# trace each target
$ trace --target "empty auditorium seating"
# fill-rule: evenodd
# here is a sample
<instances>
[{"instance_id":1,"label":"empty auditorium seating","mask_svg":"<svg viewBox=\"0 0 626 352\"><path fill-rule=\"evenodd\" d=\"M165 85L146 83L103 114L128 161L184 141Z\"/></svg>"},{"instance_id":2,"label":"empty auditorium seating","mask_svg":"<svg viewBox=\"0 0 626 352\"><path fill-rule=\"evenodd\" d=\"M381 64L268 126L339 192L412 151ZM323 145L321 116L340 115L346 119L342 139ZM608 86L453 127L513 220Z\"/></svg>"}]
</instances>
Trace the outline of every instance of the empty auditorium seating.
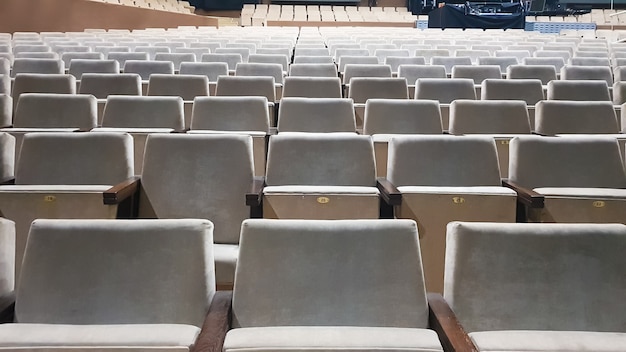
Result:
<instances>
[{"instance_id":1,"label":"empty auditorium seating","mask_svg":"<svg viewBox=\"0 0 626 352\"><path fill-rule=\"evenodd\" d=\"M449 104L456 99L476 99L476 96L473 79L464 78L444 79L430 78L421 78L416 81L415 94L415 99L423 99L438 100L442 111L442 125L444 130L448 130L449 124ZM488 81L486 79L483 84Z\"/></svg>"},{"instance_id":2,"label":"empty auditorium seating","mask_svg":"<svg viewBox=\"0 0 626 352\"><path fill-rule=\"evenodd\" d=\"M624 307L621 303L624 282L621 280L624 257L620 250L626 238L626 226L615 224L502 224L453 222L448 227L448 241L446 251L446 279L444 296L479 351L543 351L548 350L571 351L621 349L626 343L624 331Z\"/></svg>"},{"instance_id":3,"label":"empty auditorium seating","mask_svg":"<svg viewBox=\"0 0 626 352\"><path fill-rule=\"evenodd\" d=\"M362 128L364 115L365 104L368 99L408 99L409 95L408 90L407 80L403 78L373 77L355 77L350 79L350 84L347 93L347 97L353 99L355 106L356 119L357 123L357 128Z\"/></svg>"},{"instance_id":4,"label":"empty auditorium seating","mask_svg":"<svg viewBox=\"0 0 626 352\"><path fill-rule=\"evenodd\" d=\"M289 97L282 99L279 107L277 128L278 132L356 132L356 127L354 107L352 99L334 98L307 98Z\"/></svg>"},{"instance_id":5,"label":"empty auditorium seating","mask_svg":"<svg viewBox=\"0 0 626 352\"><path fill-rule=\"evenodd\" d=\"M446 223L455 220L505 222L514 222L516 214L516 192L501 186L498 160L494 138L478 136L399 136L390 140L387 178L401 194L402 200L395 208L395 217L413 219L419 223L422 254L427 291L442 292L443 286L445 235Z\"/></svg>"},{"instance_id":6,"label":"empty auditorium seating","mask_svg":"<svg viewBox=\"0 0 626 352\"><path fill-rule=\"evenodd\" d=\"M548 100L567 100L590 101L612 101L610 96L609 87L606 81L602 80L555 80L548 83L546 96Z\"/></svg>"},{"instance_id":7,"label":"empty auditorium seating","mask_svg":"<svg viewBox=\"0 0 626 352\"><path fill-rule=\"evenodd\" d=\"M99 220L37 220L32 225L25 255L22 275L17 284L15 310L15 322L0 325L0 345L7 348L36 348L41 345L56 351L67 348L90 349L123 349L140 350L146 347L188 349L201 341L197 340L215 294L215 276L213 271L212 224L206 220L176 220L107 221Z\"/></svg>"},{"instance_id":8,"label":"empty auditorium seating","mask_svg":"<svg viewBox=\"0 0 626 352\"><path fill-rule=\"evenodd\" d=\"M535 131L539 134L546 135L569 134L615 134L619 133L619 127L614 108L610 101L573 101L551 100L537 102L535 110Z\"/></svg>"},{"instance_id":9,"label":"empty auditorium seating","mask_svg":"<svg viewBox=\"0 0 626 352\"><path fill-rule=\"evenodd\" d=\"M373 144L370 137L344 133L321 134L315 133L281 133L270 138L266 174L266 186L263 191L263 214L265 218L296 219L334 219L379 218L379 193L376 187L376 180Z\"/></svg>"}]
</instances>

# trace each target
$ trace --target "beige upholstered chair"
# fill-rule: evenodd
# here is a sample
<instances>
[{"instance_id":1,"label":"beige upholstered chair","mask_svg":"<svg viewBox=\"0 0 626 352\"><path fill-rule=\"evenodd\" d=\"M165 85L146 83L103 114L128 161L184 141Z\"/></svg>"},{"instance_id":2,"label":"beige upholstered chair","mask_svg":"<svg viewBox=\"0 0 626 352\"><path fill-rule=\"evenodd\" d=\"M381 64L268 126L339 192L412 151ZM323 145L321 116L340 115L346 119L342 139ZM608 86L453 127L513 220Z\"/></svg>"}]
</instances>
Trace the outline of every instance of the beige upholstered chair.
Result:
<instances>
[{"instance_id":1,"label":"beige upholstered chair","mask_svg":"<svg viewBox=\"0 0 626 352\"><path fill-rule=\"evenodd\" d=\"M67 74L21 74L15 78L12 92L13 104L13 110L15 111L19 98L22 93L48 93L71 94L76 94L76 80L74 76Z\"/></svg>"},{"instance_id":2,"label":"beige upholstered chair","mask_svg":"<svg viewBox=\"0 0 626 352\"><path fill-rule=\"evenodd\" d=\"M417 228L412 220L343 220L339 221L287 220L268 220L254 219L245 221L242 226L240 259L237 270L230 318L227 309L222 318L228 323L223 328L228 331L223 346L217 345L215 350L230 352L242 349L260 351L274 351L278 349L341 351L357 349L361 351L442 351L441 343L432 328L439 327L440 318L438 306L428 304L424 287ZM471 346L459 344L452 338L447 345L458 350L463 350ZM453 336L439 329L441 336ZM393 303L382 303L393 296ZM458 323L452 317L449 322Z\"/></svg>"},{"instance_id":3,"label":"beige upholstered chair","mask_svg":"<svg viewBox=\"0 0 626 352\"><path fill-rule=\"evenodd\" d=\"M407 80L409 91L409 98L413 99L415 96L415 86L417 79L422 78L445 78L447 77L445 69L445 66L441 65L410 64L403 64L398 67L398 71L397 76L401 78L405 78Z\"/></svg>"},{"instance_id":4,"label":"beige upholstered chair","mask_svg":"<svg viewBox=\"0 0 626 352\"><path fill-rule=\"evenodd\" d=\"M263 191L263 212L265 218L298 219L336 219L379 218L379 193L376 187L375 163L372 139L368 136L361 136L350 133L281 133L270 138L266 174L266 186Z\"/></svg>"},{"instance_id":5,"label":"beige upholstered chair","mask_svg":"<svg viewBox=\"0 0 626 352\"><path fill-rule=\"evenodd\" d=\"M463 78L446 79L428 78L421 78L416 81L415 95L415 99L421 99L438 100L440 104L442 119L442 125L444 130L448 130L449 124L449 107L451 102L457 99L476 99L474 83L473 79Z\"/></svg>"},{"instance_id":6,"label":"beige upholstered chair","mask_svg":"<svg viewBox=\"0 0 626 352\"><path fill-rule=\"evenodd\" d=\"M282 97L282 91L284 78L284 74L282 65L274 63L239 63L236 67L235 72L235 76L245 76L254 77L265 76L269 76L274 78L275 90L276 90L275 95L278 100Z\"/></svg>"},{"instance_id":7,"label":"beige upholstered chair","mask_svg":"<svg viewBox=\"0 0 626 352\"><path fill-rule=\"evenodd\" d=\"M428 292L442 292L444 281L445 228L448 222L456 220L473 221L514 222L516 217L516 193L510 189L502 187L496 148L493 138L480 136L421 136L399 136L390 141L387 178L402 196L401 202L395 206L395 217L413 219L418 222L426 285ZM389 198L383 194L383 199Z\"/></svg>"},{"instance_id":8,"label":"beige upholstered chair","mask_svg":"<svg viewBox=\"0 0 626 352\"><path fill-rule=\"evenodd\" d=\"M522 100L526 102L528 110L531 127L534 131L535 123L535 112L534 107L536 103L544 99L544 91L541 79L502 79L498 80L492 79L488 79L482 82L481 93L481 100Z\"/></svg>"},{"instance_id":9,"label":"beige upholstered chair","mask_svg":"<svg viewBox=\"0 0 626 352\"><path fill-rule=\"evenodd\" d=\"M265 172L265 167L267 148L267 140L270 129L270 119L267 99L263 97L256 97L220 96L218 97L198 97L194 100L194 104L190 133L207 134L246 134L252 136L255 176L263 176Z\"/></svg>"},{"instance_id":10,"label":"beige upholstered chair","mask_svg":"<svg viewBox=\"0 0 626 352\"><path fill-rule=\"evenodd\" d=\"M624 210L626 193L626 175L617 139L608 137L580 136L546 137L527 136L514 138L510 144L509 181L519 194L519 199L525 207L527 220L534 222L614 222L625 223L626 219Z\"/></svg>"},{"instance_id":11,"label":"beige upholstered chair","mask_svg":"<svg viewBox=\"0 0 626 352\"><path fill-rule=\"evenodd\" d=\"M290 97L282 99L279 107L277 127L278 132L356 132L354 105L352 99L338 98L306 98Z\"/></svg>"},{"instance_id":12,"label":"beige upholstered chair","mask_svg":"<svg viewBox=\"0 0 626 352\"><path fill-rule=\"evenodd\" d=\"M401 134L439 134L443 133L441 121L441 114L438 102L433 100L374 99L369 99L366 104L363 134L371 135L374 143L374 148L376 160L376 171L378 177L385 177L387 172L388 143L395 136Z\"/></svg>"},{"instance_id":13,"label":"beige upholstered chair","mask_svg":"<svg viewBox=\"0 0 626 352\"><path fill-rule=\"evenodd\" d=\"M250 216L251 211L246 205L246 194L252 187L254 170L252 152L252 138L246 135L188 134L153 134L148 137L141 181L139 205L139 218L195 218L210 219L214 224L216 281L219 289L228 289L232 288L238 253L239 231L242 221Z\"/></svg>"},{"instance_id":14,"label":"beige upholstered chair","mask_svg":"<svg viewBox=\"0 0 626 352\"><path fill-rule=\"evenodd\" d=\"M215 292L212 239L213 227L210 221L197 219L174 220L49 220L39 219L32 224L20 279L17 284L15 308L9 311L15 315L14 322L0 325L0 348L37 349L44 345L49 351L60 351L68 349L127 350L139 351L149 349L189 351L195 346L209 343L212 337L201 331L209 311L215 309L221 295Z\"/></svg>"},{"instance_id":15,"label":"beige upholstered chair","mask_svg":"<svg viewBox=\"0 0 626 352\"><path fill-rule=\"evenodd\" d=\"M209 96L209 84L208 77L203 75L194 75L152 74L149 79L147 96L180 96L184 101L185 126L190 126L193 106L193 100L198 96Z\"/></svg>"},{"instance_id":16,"label":"beige upholstered chair","mask_svg":"<svg viewBox=\"0 0 626 352\"><path fill-rule=\"evenodd\" d=\"M102 127L93 129L93 132L129 133L133 138L134 160L134 170L136 175L141 175L146 139L151 133L168 133L184 130L184 106L182 98L170 96L134 96L112 95L107 98L102 121Z\"/></svg>"},{"instance_id":17,"label":"beige upholstered chair","mask_svg":"<svg viewBox=\"0 0 626 352\"><path fill-rule=\"evenodd\" d=\"M521 100L501 100L497 101L487 100L455 100L450 107L450 134L459 135L479 134L484 135L489 135L494 138L497 150L501 177L506 178L508 174L509 150L509 142L515 135L522 134L530 134L531 130L526 103Z\"/></svg>"},{"instance_id":18,"label":"beige upholstered chair","mask_svg":"<svg viewBox=\"0 0 626 352\"><path fill-rule=\"evenodd\" d=\"M117 194L114 186L126 181L133 176L132 138L128 135L120 134L78 133L31 133L24 136L21 152L16 165L15 178L15 185L0 185L0 211L5 217L16 222L16 273L19 274L29 227L33 220L39 218L85 218L89 219L106 218L115 218L118 212L118 203L131 194Z\"/></svg>"},{"instance_id":19,"label":"beige upholstered chair","mask_svg":"<svg viewBox=\"0 0 626 352\"><path fill-rule=\"evenodd\" d=\"M626 310L622 301L623 293L626 288L623 273L626 261L622 250L626 244L626 226L618 224L508 224L454 222L448 225L446 256L446 277L444 296L479 351L601 351L622 350L626 343Z\"/></svg>"},{"instance_id":20,"label":"beige upholstered chair","mask_svg":"<svg viewBox=\"0 0 626 352\"><path fill-rule=\"evenodd\" d=\"M409 95L408 90L407 80L403 78L373 77L355 77L351 79L347 94L347 98L352 98L355 104L355 109L357 129L361 129L363 125L364 114L365 110L365 105L368 99L408 99Z\"/></svg>"},{"instance_id":21,"label":"beige upholstered chair","mask_svg":"<svg viewBox=\"0 0 626 352\"><path fill-rule=\"evenodd\" d=\"M616 115L611 101L578 101L556 100L545 100L537 103L535 108L536 118L536 124L535 131L542 135L575 134L617 134L620 132Z\"/></svg>"}]
</instances>

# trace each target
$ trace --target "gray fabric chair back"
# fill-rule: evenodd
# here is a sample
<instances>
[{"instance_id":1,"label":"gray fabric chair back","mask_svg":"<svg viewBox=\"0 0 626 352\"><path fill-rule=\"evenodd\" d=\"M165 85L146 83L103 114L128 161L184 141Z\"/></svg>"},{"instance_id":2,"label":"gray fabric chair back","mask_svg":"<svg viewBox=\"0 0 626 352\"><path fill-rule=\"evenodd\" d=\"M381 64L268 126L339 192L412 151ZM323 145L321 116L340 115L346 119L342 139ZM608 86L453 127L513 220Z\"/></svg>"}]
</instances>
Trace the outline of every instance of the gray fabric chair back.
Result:
<instances>
[{"instance_id":1,"label":"gray fabric chair back","mask_svg":"<svg viewBox=\"0 0 626 352\"><path fill-rule=\"evenodd\" d=\"M102 127L123 128L172 128L176 130L180 130L184 129L184 116L183 99L180 97L159 96L155 97L147 96L133 96L113 95L108 97L106 103L103 114Z\"/></svg>"},{"instance_id":2,"label":"gray fabric chair back","mask_svg":"<svg viewBox=\"0 0 626 352\"><path fill-rule=\"evenodd\" d=\"M32 74L63 74L65 67L63 61L56 59L32 58L16 58L13 63L12 76L15 77L19 74L29 73Z\"/></svg>"},{"instance_id":3,"label":"gray fabric chair back","mask_svg":"<svg viewBox=\"0 0 626 352\"><path fill-rule=\"evenodd\" d=\"M333 186L374 186L376 182L373 142L369 136L362 136L346 133L317 134L313 133L289 133L276 135L270 138L267 162L266 184L270 186L287 185L305 185L316 186L320 185Z\"/></svg>"},{"instance_id":4,"label":"gray fabric chair back","mask_svg":"<svg viewBox=\"0 0 626 352\"><path fill-rule=\"evenodd\" d=\"M590 101L611 101L609 89L606 80L556 80L548 83L547 88L547 100L567 100Z\"/></svg>"},{"instance_id":5,"label":"gray fabric chair back","mask_svg":"<svg viewBox=\"0 0 626 352\"><path fill-rule=\"evenodd\" d=\"M495 65L456 65L452 67L451 74L451 78L468 78L473 80L475 84L480 84L486 79L497 79L501 78L500 66Z\"/></svg>"},{"instance_id":6,"label":"gray fabric chair back","mask_svg":"<svg viewBox=\"0 0 626 352\"><path fill-rule=\"evenodd\" d=\"M621 155L617 141L613 138L605 137L580 137L576 136L558 137L520 136L510 141L509 180L531 189L539 187L588 187L611 188L626 188L626 176Z\"/></svg>"},{"instance_id":7,"label":"gray fabric chair back","mask_svg":"<svg viewBox=\"0 0 626 352\"><path fill-rule=\"evenodd\" d=\"M45 220L39 219L32 224L25 253L16 300L16 321L22 323L65 324L188 324L201 327L203 323L215 290L212 238L213 226L208 220Z\"/></svg>"},{"instance_id":8,"label":"gray fabric chair back","mask_svg":"<svg viewBox=\"0 0 626 352\"><path fill-rule=\"evenodd\" d=\"M291 77L295 77L299 76L304 77L337 77L337 67L332 63L324 64L316 63L314 64L292 64L289 70L290 74L288 75Z\"/></svg>"},{"instance_id":9,"label":"gray fabric chair back","mask_svg":"<svg viewBox=\"0 0 626 352\"><path fill-rule=\"evenodd\" d=\"M605 80L609 86L613 86L613 74L610 66L580 66L566 65L561 69L560 74L560 78L563 80Z\"/></svg>"},{"instance_id":10,"label":"gray fabric chair back","mask_svg":"<svg viewBox=\"0 0 626 352\"><path fill-rule=\"evenodd\" d=\"M543 87L541 80L537 79L488 79L483 81L481 88L481 100L523 100L529 105L533 105L544 99Z\"/></svg>"},{"instance_id":11,"label":"gray fabric chair back","mask_svg":"<svg viewBox=\"0 0 626 352\"><path fill-rule=\"evenodd\" d=\"M273 77L263 76L256 77L252 76L248 77L244 76L219 76L216 87L216 96L258 96L265 97L272 103L276 101L276 96Z\"/></svg>"},{"instance_id":12,"label":"gray fabric chair back","mask_svg":"<svg viewBox=\"0 0 626 352\"><path fill-rule=\"evenodd\" d=\"M416 223L411 220L271 220L253 219L244 221L242 228L239 260L237 267L233 300L233 327L294 326L361 326L423 328L428 327L428 316Z\"/></svg>"},{"instance_id":13,"label":"gray fabric chair back","mask_svg":"<svg viewBox=\"0 0 626 352\"><path fill-rule=\"evenodd\" d=\"M29 133L24 136L18 163L16 168L15 183L19 185L114 185L134 175L133 164L134 160L132 138L129 134L99 133L95 132L85 133Z\"/></svg>"},{"instance_id":14,"label":"gray fabric chair back","mask_svg":"<svg viewBox=\"0 0 626 352\"><path fill-rule=\"evenodd\" d=\"M279 132L356 132L355 117L353 101L351 99L337 98L306 98L290 97L281 99L278 114L278 123L277 127Z\"/></svg>"},{"instance_id":15,"label":"gray fabric chair back","mask_svg":"<svg viewBox=\"0 0 626 352\"><path fill-rule=\"evenodd\" d=\"M48 93L71 94L76 94L76 80L74 76L67 74L20 74L15 79L12 93L14 108L15 110L19 97L22 93Z\"/></svg>"},{"instance_id":16,"label":"gray fabric chair back","mask_svg":"<svg viewBox=\"0 0 626 352\"><path fill-rule=\"evenodd\" d=\"M449 130L450 134L530 134L531 130L528 112L526 103L521 100L501 100L497 101L483 100L455 100L450 107L450 125Z\"/></svg>"},{"instance_id":17,"label":"gray fabric chair back","mask_svg":"<svg viewBox=\"0 0 626 352\"><path fill-rule=\"evenodd\" d=\"M120 72L120 68L119 63L115 60L102 60L80 59L75 59L70 63L69 70L69 74L75 76L77 80L81 80L83 73L105 73L116 74Z\"/></svg>"},{"instance_id":18,"label":"gray fabric chair back","mask_svg":"<svg viewBox=\"0 0 626 352\"><path fill-rule=\"evenodd\" d=\"M92 73L85 73L82 76L79 88L79 93L84 94L91 94L100 99L106 99L110 95L131 95L138 96L142 94L141 78L139 74L127 73L122 74Z\"/></svg>"},{"instance_id":19,"label":"gray fabric chair back","mask_svg":"<svg viewBox=\"0 0 626 352\"><path fill-rule=\"evenodd\" d=\"M538 330L623 332L626 325L626 311L623 302L623 294L626 290L623 269L626 265L626 256L622 253L626 243L626 226L621 224L509 224L455 222L448 224L447 237L444 297L468 332L501 330Z\"/></svg>"},{"instance_id":20,"label":"gray fabric chair back","mask_svg":"<svg viewBox=\"0 0 626 352\"><path fill-rule=\"evenodd\" d=\"M134 60L126 60L124 66L124 73L134 73L139 74L142 80L149 80L151 74L167 74L174 75L174 63L167 61L156 61Z\"/></svg>"},{"instance_id":21,"label":"gray fabric chair back","mask_svg":"<svg viewBox=\"0 0 626 352\"><path fill-rule=\"evenodd\" d=\"M383 99L368 99L365 109L363 134L369 135L380 134L443 134L440 108L438 101L428 100Z\"/></svg>"},{"instance_id":22,"label":"gray fabric chair back","mask_svg":"<svg viewBox=\"0 0 626 352\"><path fill-rule=\"evenodd\" d=\"M619 128L614 108L611 101L574 101L552 100L545 100L536 104L535 113L535 131L540 134L545 135L568 134L615 134L619 133Z\"/></svg>"},{"instance_id":23,"label":"gray fabric chair back","mask_svg":"<svg viewBox=\"0 0 626 352\"><path fill-rule=\"evenodd\" d=\"M202 62L223 62L228 64L228 70L235 70L237 64L243 62L244 62L241 54L237 53L211 53L202 55Z\"/></svg>"},{"instance_id":24,"label":"gray fabric chair back","mask_svg":"<svg viewBox=\"0 0 626 352\"><path fill-rule=\"evenodd\" d=\"M416 81L415 96L416 99L424 99L437 100L442 104L448 104L457 99L476 99L476 95L474 85L474 81L470 79L461 78L449 79L421 78Z\"/></svg>"},{"instance_id":25,"label":"gray fabric chair back","mask_svg":"<svg viewBox=\"0 0 626 352\"><path fill-rule=\"evenodd\" d=\"M401 64L398 68L398 77L406 78L408 85L415 85L417 79L424 78L446 78L445 66L439 65L423 65L405 64Z\"/></svg>"},{"instance_id":26,"label":"gray fabric chair back","mask_svg":"<svg viewBox=\"0 0 626 352\"><path fill-rule=\"evenodd\" d=\"M389 149L387 177L395 186L501 186L499 167L495 143L492 137L481 136L418 135L420 136L399 136L390 140Z\"/></svg>"},{"instance_id":27,"label":"gray fabric chair back","mask_svg":"<svg viewBox=\"0 0 626 352\"><path fill-rule=\"evenodd\" d=\"M178 96L185 100L191 101L197 96L209 96L209 86L208 77L200 75L151 74L148 85L148 96Z\"/></svg>"},{"instance_id":28,"label":"gray fabric chair back","mask_svg":"<svg viewBox=\"0 0 626 352\"><path fill-rule=\"evenodd\" d=\"M182 75L203 75L208 77L209 82L217 82L217 78L222 75L228 75L228 64L223 62L182 62L180 66L180 71L178 72Z\"/></svg>"},{"instance_id":29,"label":"gray fabric chair back","mask_svg":"<svg viewBox=\"0 0 626 352\"><path fill-rule=\"evenodd\" d=\"M68 52L61 54L61 59L64 63L65 67L70 67L72 61L77 60L103 60L105 56L101 53L97 52Z\"/></svg>"},{"instance_id":30,"label":"gray fabric chair back","mask_svg":"<svg viewBox=\"0 0 626 352\"><path fill-rule=\"evenodd\" d=\"M215 225L215 242L236 244L239 240L239 229L242 221L250 216L249 209L244 202L245 194L251 187L254 171L252 151L252 137L244 135L175 134L152 134L147 138L142 175L142 197L140 201L140 217L175 218L197 218L210 219Z\"/></svg>"},{"instance_id":31,"label":"gray fabric chair back","mask_svg":"<svg viewBox=\"0 0 626 352\"><path fill-rule=\"evenodd\" d=\"M275 83L283 83L283 70L282 65L273 63L240 63L236 65L235 74L237 76L268 76L273 77Z\"/></svg>"},{"instance_id":32,"label":"gray fabric chair back","mask_svg":"<svg viewBox=\"0 0 626 352\"><path fill-rule=\"evenodd\" d=\"M191 125L191 129L196 130L240 131L258 131L269 132L270 121L267 97L243 97L221 96L219 97L196 97L194 101Z\"/></svg>"},{"instance_id":33,"label":"gray fabric chair back","mask_svg":"<svg viewBox=\"0 0 626 352\"><path fill-rule=\"evenodd\" d=\"M20 128L79 128L84 131L88 131L97 126L97 99L92 95L85 95L42 93L25 93L20 95L16 109L13 123L13 127Z\"/></svg>"},{"instance_id":34,"label":"gray fabric chair back","mask_svg":"<svg viewBox=\"0 0 626 352\"><path fill-rule=\"evenodd\" d=\"M296 77L290 76L285 78L283 89L283 97L297 97L320 98L342 98L341 79L337 77Z\"/></svg>"},{"instance_id":35,"label":"gray fabric chair back","mask_svg":"<svg viewBox=\"0 0 626 352\"><path fill-rule=\"evenodd\" d=\"M512 65L508 67L507 72L507 79L539 79L543 85L544 85L553 80L557 80L557 75L555 66L551 65L534 65L525 64L521 65Z\"/></svg>"},{"instance_id":36,"label":"gray fabric chair back","mask_svg":"<svg viewBox=\"0 0 626 352\"><path fill-rule=\"evenodd\" d=\"M364 104L369 99L375 98L384 99L408 99L408 86L405 78L368 77L356 77L351 79L348 94L348 98L352 98L354 102Z\"/></svg>"},{"instance_id":37,"label":"gray fabric chair back","mask_svg":"<svg viewBox=\"0 0 626 352\"><path fill-rule=\"evenodd\" d=\"M352 78L359 77L392 77L392 74L390 66L377 64L349 64L344 67L343 82L345 84L349 84Z\"/></svg>"}]
</instances>

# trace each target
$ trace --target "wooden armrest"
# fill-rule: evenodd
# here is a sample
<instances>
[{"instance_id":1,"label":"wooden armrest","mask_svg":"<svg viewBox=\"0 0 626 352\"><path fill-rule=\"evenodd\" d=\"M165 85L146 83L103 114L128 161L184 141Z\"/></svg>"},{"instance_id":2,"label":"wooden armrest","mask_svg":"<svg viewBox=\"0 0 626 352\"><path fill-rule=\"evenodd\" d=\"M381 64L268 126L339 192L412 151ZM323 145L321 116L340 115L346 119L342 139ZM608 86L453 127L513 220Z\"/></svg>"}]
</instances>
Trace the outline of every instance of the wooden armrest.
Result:
<instances>
[{"instance_id":1,"label":"wooden armrest","mask_svg":"<svg viewBox=\"0 0 626 352\"><path fill-rule=\"evenodd\" d=\"M103 200L104 204L111 205L120 204L124 200L135 193L138 189L140 181L140 177L133 176L112 187L103 193Z\"/></svg>"},{"instance_id":2,"label":"wooden armrest","mask_svg":"<svg viewBox=\"0 0 626 352\"><path fill-rule=\"evenodd\" d=\"M395 206L396 205L401 205L402 199L402 195L398 189L389 181L385 178L377 178L377 188L379 189L382 199L389 205Z\"/></svg>"},{"instance_id":3,"label":"wooden armrest","mask_svg":"<svg viewBox=\"0 0 626 352\"><path fill-rule=\"evenodd\" d=\"M202 329L191 351L192 352L222 352L223 345L226 334L230 327L231 306L232 298L232 291L217 291L214 296L207 315L203 324Z\"/></svg>"},{"instance_id":4,"label":"wooden armrest","mask_svg":"<svg viewBox=\"0 0 626 352\"><path fill-rule=\"evenodd\" d=\"M14 322L15 296L15 292L13 291L0 297L0 323L9 323Z\"/></svg>"},{"instance_id":5,"label":"wooden armrest","mask_svg":"<svg viewBox=\"0 0 626 352\"><path fill-rule=\"evenodd\" d=\"M14 176L8 176L8 177L0 179L0 184L3 185L13 185L15 184L15 180Z\"/></svg>"},{"instance_id":6,"label":"wooden armrest","mask_svg":"<svg viewBox=\"0 0 626 352\"><path fill-rule=\"evenodd\" d=\"M264 188L265 180L261 175L256 177L255 176L250 189L246 194L246 205L249 206L256 207L261 204L263 188Z\"/></svg>"},{"instance_id":7,"label":"wooden armrest","mask_svg":"<svg viewBox=\"0 0 626 352\"><path fill-rule=\"evenodd\" d=\"M518 196L518 200L522 203L533 208L544 208L544 196L538 193L524 187L511 181L507 180L502 180L502 185L511 189L517 192Z\"/></svg>"},{"instance_id":8,"label":"wooden armrest","mask_svg":"<svg viewBox=\"0 0 626 352\"><path fill-rule=\"evenodd\" d=\"M440 294L436 293L428 293L429 317L429 327L436 331L443 347L444 351L479 351L471 340L448 304Z\"/></svg>"}]
</instances>

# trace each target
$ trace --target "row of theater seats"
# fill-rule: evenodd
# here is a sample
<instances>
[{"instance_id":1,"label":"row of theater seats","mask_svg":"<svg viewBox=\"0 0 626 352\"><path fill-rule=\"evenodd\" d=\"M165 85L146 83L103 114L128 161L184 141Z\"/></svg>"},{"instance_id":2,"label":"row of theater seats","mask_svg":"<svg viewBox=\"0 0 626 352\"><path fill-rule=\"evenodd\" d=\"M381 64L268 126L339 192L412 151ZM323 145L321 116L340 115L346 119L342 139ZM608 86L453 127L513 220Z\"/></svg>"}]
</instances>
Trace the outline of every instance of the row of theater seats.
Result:
<instances>
[{"instance_id":1,"label":"row of theater seats","mask_svg":"<svg viewBox=\"0 0 626 352\"><path fill-rule=\"evenodd\" d=\"M427 289L441 293L443 286L443 251L445 247L445 226L449 221L548 222L625 222L624 204L626 176L618 142L615 138L599 136L544 137L538 136L517 136L510 141L509 178L502 183L496 145L493 136L397 135L390 139L386 177L377 176L374 141L371 137L345 133L281 133L270 138L265 177L255 177L252 137L248 135L216 133L188 134L154 133L147 136L141 176L134 176L133 137L124 133L48 133L25 134L13 179L11 170L3 170L7 182L0 187L0 210L4 217L15 221L17 230L16 264L18 273L30 223L36 218L202 218L211 220L216 226L215 240L217 281L221 289L232 286L238 252L238 231L242 220L251 217L287 219L322 219L407 218L416 220L420 225ZM15 139L7 134L2 134L3 165L11 165Z\"/></svg>"},{"instance_id":2,"label":"row of theater seats","mask_svg":"<svg viewBox=\"0 0 626 352\"><path fill-rule=\"evenodd\" d=\"M7 349L40 349L42 345L49 351L76 349L170 350L215 352L297 350L358 351L622 351L626 348L625 317L623 304L626 228L623 224L511 224L452 222L447 226L446 284L443 296L425 291L420 247L423 237L414 220L247 220L242 223L240 255L233 292L215 292L212 239L215 230L211 221L195 219L167 220L39 220L33 221L15 300L5 299L0 327L0 347ZM4 245L10 243L11 222L0 220Z\"/></svg>"}]
</instances>

